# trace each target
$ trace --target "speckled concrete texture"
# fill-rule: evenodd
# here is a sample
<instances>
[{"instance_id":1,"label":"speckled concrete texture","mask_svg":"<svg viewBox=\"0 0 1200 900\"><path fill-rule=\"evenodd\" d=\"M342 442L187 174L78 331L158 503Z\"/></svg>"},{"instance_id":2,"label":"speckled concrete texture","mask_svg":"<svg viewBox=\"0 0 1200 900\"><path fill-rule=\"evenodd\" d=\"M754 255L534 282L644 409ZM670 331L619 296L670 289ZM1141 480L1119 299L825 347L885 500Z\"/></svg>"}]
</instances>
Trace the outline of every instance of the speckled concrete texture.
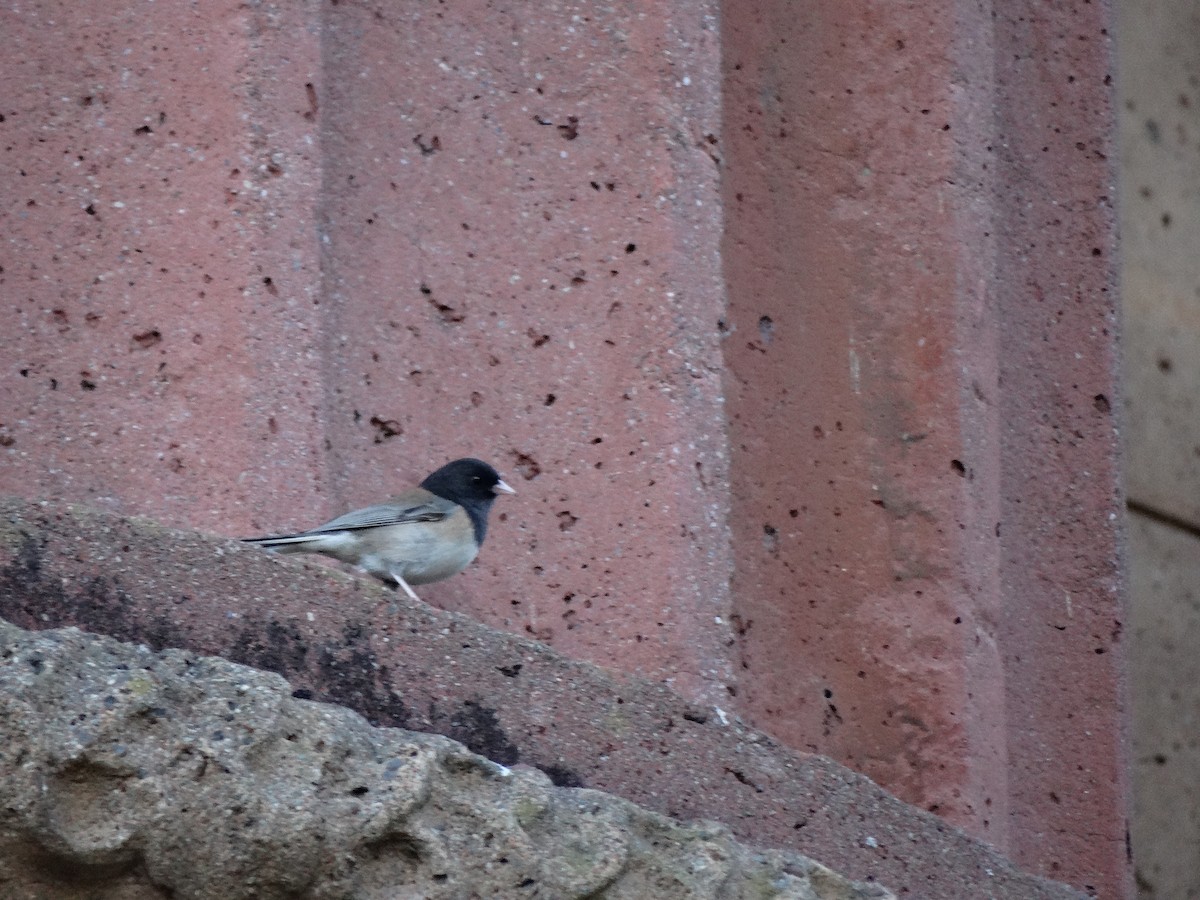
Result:
<instances>
[{"instance_id":1,"label":"speckled concrete texture","mask_svg":"<svg viewBox=\"0 0 1200 900\"><path fill-rule=\"evenodd\" d=\"M1130 505L1131 654L1134 800L1132 842L1138 897L1145 900L1200 896L1200 871L1196 849L1200 844L1200 668L1195 650L1200 638L1200 362L1200 156L1200 8L1188 0L1125 0L1117 5L1120 80L1122 280L1125 327L1127 485Z\"/></svg>"},{"instance_id":2,"label":"speckled concrete texture","mask_svg":"<svg viewBox=\"0 0 1200 900\"><path fill-rule=\"evenodd\" d=\"M587 663L568 660L541 643L484 627L465 616L412 602L372 581L234 543L76 507L0 500L0 616L25 628L73 625L155 648L177 647L271 670L288 677L298 697L346 704L375 724L438 732L497 762L541 767L557 785L601 789L681 820L712 819L725 823L741 841L796 850L850 877L886 885L900 897L954 900L975 896L1007 900L1064 900L1081 895L1069 888L1020 872L999 853L938 818L902 802L867 779L828 759L792 751L721 710L686 701L660 684L615 677Z\"/></svg>"},{"instance_id":3,"label":"speckled concrete texture","mask_svg":"<svg viewBox=\"0 0 1200 900\"><path fill-rule=\"evenodd\" d=\"M1006 4L995 23L996 131L983 163L995 168L995 268L992 281L998 366L993 397L997 419L999 589L985 604L1003 660L1010 819L1010 853L1030 868L1113 897L1133 893L1128 821L1129 771L1123 511L1115 401L1119 395L1117 342L1115 128L1110 6L1100 3L1047 10L1035 3Z\"/></svg>"},{"instance_id":4,"label":"speckled concrete texture","mask_svg":"<svg viewBox=\"0 0 1200 900\"><path fill-rule=\"evenodd\" d=\"M330 5L322 21L326 80L321 135L326 168L321 220L326 282L328 457L347 505L405 473L460 455L485 456L507 475L522 499L497 510L508 536L504 553L487 553L471 582L430 590L432 602L541 639L573 655L662 678L687 692L722 701L728 676L728 551L726 465L721 396L718 169L704 149L718 128L717 32L711 6L546 3L504 10L483 2L460 2L452 7Z\"/></svg>"},{"instance_id":5,"label":"speckled concrete texture","mask_svg":"<svg viewBox=\"0 0 1200 900\"><path fill-rule=\"evenodd\" d=\"M4 7L0 21L9 49L0 59L0 77L7 86L0 102L2 230L0 342L4 464L0 486L30 496L73 498L114 510L149 512L171 522L222 531L245 529L251 509L267 498L302 519L323 513L312 404L320 345L313 306L319 281L311 210L320 181L314 126L304 88L319 61L318 46L300 4L286 18L240 3L215 2L202 8L176 3L45 3ZM287 298L273 283L289 272Z\"/></svg>"},{"instance_id":6,"label":"speckled concrete texture","mask_svg":"<svg viewBox=\"0 0 1200 900\"><path fill-rule=\"evenodd\" d=\"M233 535L304 528L407 487L450 458L471 454L491 460L521 491L503 554L486 554L470 577L428 590L429 600L592 659L661 678L696 696L722 700L729 677L727 483L721 387L718 169L708 151L718 129L717 35L711 10L540 4L536 11L499 13L486 3L462 2L454 8L352 4L177 6L50 4L2 13L11 48L0 75L16 89L5 98L4 264L4 433L13 465L0 474L0 489L87 502Z\"/></svg>"},{"instance_id":7,"label":"speckled concrete texture","mask_svg":"<svg viewBox=\"0 0 1200 900\"><path fill-rule=\"evenodd\" d=\"M122 3L5 6L0 117L0 492L90 504L231 537L306 527L409 486L449 458L469 454L491 460L520 491L496 510L487 546L466 573L422 591L423 599L592 662L668 684L694 701L730 707L790 745L834 756L1045 873L1116 895L1127 883L1118 505L1114 459L1112 241L1107 7L797 5L790 3L547 3L500 9L482 0L441 3Z\"/></svg>"},{"instance_id":8,"label":"speckled concrete texture","mask_svg":"<svg viewBox=\"0 0 1200 900\"><path fill-rule=\"evenodd\" d=\"M733 620L741 649L738 705L752 721L791 744L834 756L1013 853L1030 867L1111 897L1129 891L1120 514L1114 405L1116 392L1110 13L1103 5L1050 9L1035 4L930 6L850 3L805 8L782 3L730 3L724 7L726 268L731 302L725 322L735 557Z\"/></svg>"},{"instance_id":9,"label":"speckled concrete texture","mask_svg":"<svg viewBox=\"0 0 1200 900\"><path fill-rule=\"evenodd\" d=\"M863 27L868 4L852 4L832 22L796 16L792 4L730 4L727 15L727 270L731 298L725 337L733 450L734 527L739 556L733 585L741 654L740 705L756 723L793 745L843 759L904 796L1002 845L1007 841L1003 680L994 637L977 606L995 594L995 475L983 398L964 391L963 378L994 378L995 355L987 334L957 308L960 281L977 292L984 267L964 250L980 238L979 181L951 184L963 141L985 139L969 105L956 99L947 70L956 63L953 26L936 7L897 8L875 27Z\"/></svg>"}]
</instances>

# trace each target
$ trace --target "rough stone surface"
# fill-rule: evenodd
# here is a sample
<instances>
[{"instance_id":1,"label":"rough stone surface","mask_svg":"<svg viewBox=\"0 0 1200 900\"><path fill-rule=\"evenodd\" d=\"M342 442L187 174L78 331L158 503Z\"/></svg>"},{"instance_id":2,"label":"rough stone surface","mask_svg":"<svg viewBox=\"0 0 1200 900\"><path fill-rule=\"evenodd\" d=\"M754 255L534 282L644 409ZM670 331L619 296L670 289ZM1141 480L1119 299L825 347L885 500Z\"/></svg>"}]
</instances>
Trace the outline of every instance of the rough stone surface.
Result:
<instances>
[{"instance_id":1,"label":"rough stone surface","mask_svg":"<svg viewBox=\"0 0 1200 900\"><path fill-rule=\"evenodd\" d=\"M659 684L617 679L590 665L562 658L541 643L493 631L463 616L407 600L371 581L300 560L274 557L245 545L71 506L0 501L0 615L25 628L73 625L154 647L179 647L273 670L289 678L297 696L346 704L376 723L446 734L498 763L537 765L558 785L605 790L675 819L720 819L742 841L801 852L854 879L886 885L899 895L944 900L980 895L999 900L1047 900L1079 896L1068 887L1022 873L996 851L826 758L796 753L718 709L688 702Z\"/></svg>"},{"instance_id":2,"label":"rough stone surface","mask_svg":"<svg viewBox=\"0 0 1200 900\"><path fill-rule=\"evenodd\" d=\"M349 709L295 699L283 678L217 658L170 650L158 653L70 628L38 634L0 622L0 888L6 898L93 897L102 889L201 900L248 898L488 897L603 898L792 898L796 900L884 900L895 896L879 886L856 884L795 853L749 850L716 824L684 825L599 791L556 787L536 768L505 769L443 737L373 727Z\"/></svg>"}]
</instances>

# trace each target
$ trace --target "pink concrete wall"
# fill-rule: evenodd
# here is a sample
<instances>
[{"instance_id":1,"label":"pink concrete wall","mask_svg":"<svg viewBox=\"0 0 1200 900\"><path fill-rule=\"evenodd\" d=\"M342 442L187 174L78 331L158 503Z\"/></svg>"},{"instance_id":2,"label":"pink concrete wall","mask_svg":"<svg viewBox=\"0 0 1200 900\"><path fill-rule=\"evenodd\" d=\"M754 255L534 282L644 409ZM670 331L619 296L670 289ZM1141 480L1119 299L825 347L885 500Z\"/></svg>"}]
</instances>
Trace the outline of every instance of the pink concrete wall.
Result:
<instances>
[{"instance_id":1,"label":"pink concrete wall","mask_svg":"<svg viewBox=\"0 0 1200 900\"><path fill-rule=\"evenodd\" d=\"M1111 414L1114 364L1107 7L992 13L969 4L897 8L855 2L796 10L794 3L495 7L464 0L449 4L45 4L0 12L11 50L0 58L0 234L0 491L78 501L231 536L303 526L411 483L448 458L468 453L493 460L521 492L498 506L488 546L470 572L421 592L428 601L734 710L796 747L832 755L992 842L1032 869L1114 897L1127 890L1115 436Z\"/></svg>"},{"instance_id":2,"label":"pink concrete wall","mask_svg":"<svg viewBox=\"0 0 1200 900\"><path fill-rule=\"evenodd\" d=\"M213 3L202 9L171 3L44 3L3 9L0 24L12 50L0 58L3 76L2 273L3 420L10 440L2 489L31 496L61 496L228 534L246 528L249 508L264 498L303 519L325 512L314 473L322 449L313 439L312 386L319 383L320 336L311 314L319 279L311 213L320 172L303 86L318 66L317 45L302 17L270 22L235 3ZM263 279L280 270L302 273L291 296L272 304ZM286 156L286 178L272 174L272 155Z\"/></svg>"},{"instance_id":3,"label":"pink concrete wall","mask_svg":"<svg viewBox=\"0 0 1200 900\"><path fill-rule=\"evenodd\" d=\"M728 495L721 391L718 169L705 149L718 124L717 37L712 16L640 16L629 6L577 19L564 10L505 23L486 3L460 3L452 15L414 3L388 11L350 4L207 7L203 16L174 6L52 4L6 15L8 32L26 50L2 61L13 91L4 126L25 169L6 169L6 342L5 424L14 441L0 489L81 500L229 535L304 527L407 487L449 458L467 454L488 458L515 480L522 500L499 508L500 527L472 576L426 589L425 598L578 654L622 665L716 702L728 696Z\"/></svg>"},{"instance_id":4,"label":"pink concrete wall","mask_svg":"<svg viewBox=\"0 0 1200 900\"><path fill-rule=\"evenodd\" d=\"M487 3L457 3L452 10L416 3L385 10L349 4L327 9L323 27L324 77L320 139L326 168L319 222L324 251L323 326L328 346L322 403L335 505L361 502L372 491L464 453L488 458L509 475L520 499L497 507L500 520L476 573L427 592L433 602L548 641L561 650L666 680L687 692L725 703L729 551L726 521L727 485L721 387L718 169L702 148L718 126L717 35L699 8L680 18L665 4L644 17L635 5L502 11Z\"/></svg>"},{"instance_id":5,"label":"pink concrete wall","mask_svg":"<svg viewBox=\"0 0 1200 900\"><path fill-rule=\"evenodd\" d=\"M802 13L785 3L729 3L724 17L726 270L731 303L726 321L735 558L733 621L739 634L741 708L756 723L794 745L833 756L1005 849L1038 871L1114 896L1131 891L1126 839L1127 774L1119 476L1113 410L1116 384L1110 13L1102 6L1055 10L1019 3L1000 18L973 4L894 6L850 2Z\"/></svg>"},{"instance_id":6,"label":"pink concrete wall","mask_svg":"<svg viewBox=\"0 0 1200 900\"><path fill-rule=\"evenodd\" d=\"M976 606L995 597L995 550L996 452L985 409L995 395L994 317L983 320L990 241L981 238L973 203L989 203L978 180L955 179L971 130L972 103L957 102L950 82L956 59L953 24L936 5L879 13L871 3L846 3L834 18L796 16L791 4L729 6L725 49L728 222L725 259L730 295L726 345L733 458L734 535L739 551L734 586L735 621L740 636L742 704L754 720L794 745L841 758L908 798L1004 845L1008 835L1003 679L996 642Z\"/></svg>"}]
</instances>

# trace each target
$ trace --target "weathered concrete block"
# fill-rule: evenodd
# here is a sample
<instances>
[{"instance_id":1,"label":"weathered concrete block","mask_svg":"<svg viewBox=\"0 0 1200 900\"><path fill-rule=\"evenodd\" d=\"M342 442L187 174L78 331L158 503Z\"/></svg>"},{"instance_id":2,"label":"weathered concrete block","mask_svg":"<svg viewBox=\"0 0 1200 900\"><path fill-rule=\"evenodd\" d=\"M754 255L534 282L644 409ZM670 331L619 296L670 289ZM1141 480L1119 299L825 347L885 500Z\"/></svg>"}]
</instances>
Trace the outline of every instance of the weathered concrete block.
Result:
<instances>
[{"instance_id":1,"label":"weathered concrete block","mask_svg":"<svg viewBox=\"0 0 1200 900\"><path fill-rule=\"evenodd\" d=\"M795 900L884 900L895 896L878 885L857 884L793 852L749 850L718 824L685 825L600 791L554 787L544 773L532 768L505 769L446 738L372 726L347 708L295 699L284 678L223 660L170 649L160 653L71 628L32 634L0 621L0 891L11 900L121 896L175 897L184 900L495 897L602 898L791 898Z\"/></svg>"},{"instance_id":2,"label":"weathered concrete block","mask_svg":"<svg viewBox=\"0 0 1200 900\"><path fill-rule=\"evenodd\" d=\"M592 665L563 658L542 644L488 628L464 616L409 601L375 582L294 558L278 558L242 544L71 506L0 501L0 616L25 628L47 628L70 624L159 648L175 647L271 669L289 679L298 697L343 702L375 723L444 734L499 763L536 765L557 785L605 790L675 819L719 819L739 840L801 852L853 878L931 900L961 900L965 892L1002 900L1056 900L1077 896L1071 888L1022 873L1000 854L932 815L898 800L869 780L821 756L801 754L746 726L724 710L687 701L659 684L615 678ZM273 700L261 706L264 721L277 715ZM115 852L105 838L96 845L100 854ZM243 729L236 739L254 741Z\"/></svg>"}]
</instances>

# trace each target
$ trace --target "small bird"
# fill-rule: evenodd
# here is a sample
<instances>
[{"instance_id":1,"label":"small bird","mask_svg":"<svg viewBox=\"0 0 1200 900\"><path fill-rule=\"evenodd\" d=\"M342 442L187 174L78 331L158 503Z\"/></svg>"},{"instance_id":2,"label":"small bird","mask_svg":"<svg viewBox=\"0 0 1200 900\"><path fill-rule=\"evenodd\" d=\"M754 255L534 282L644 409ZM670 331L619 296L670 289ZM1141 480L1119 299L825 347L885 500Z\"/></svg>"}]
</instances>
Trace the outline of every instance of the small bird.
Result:
<instances>
[{"instance_id":1,"label":"small bird","mask_svg":"<svg viewBox=\"0 0 1200 900\"><path fill-rule=\"evenodd\" d=\"M360 567L380 580L401 587L413 600L419 599L410 586L442 580L460 572L475 558L486 536L489 511L498 493L516 494L492 466L478 459L464 458L450 462L424 479L419 486L380 504L353 511L311 530L291 535L242 539L280 553L319 553Z\"/></svg>"}]
</instances>

